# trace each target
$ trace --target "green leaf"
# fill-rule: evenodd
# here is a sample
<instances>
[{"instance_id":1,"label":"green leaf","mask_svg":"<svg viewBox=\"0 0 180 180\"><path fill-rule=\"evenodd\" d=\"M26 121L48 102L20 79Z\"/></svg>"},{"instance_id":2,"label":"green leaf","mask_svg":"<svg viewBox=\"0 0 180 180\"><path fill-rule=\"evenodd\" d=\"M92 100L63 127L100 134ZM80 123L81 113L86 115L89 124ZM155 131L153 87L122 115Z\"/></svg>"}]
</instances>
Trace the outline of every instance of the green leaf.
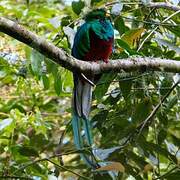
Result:
<instances>
[{"instance_id":1,"label":"green leaf","mask_svg":"<svg viewBox=\"0 0 180 180\"><path fill-rule=\"evenodd\" d=\"M57 64L55 63L51 60L47 58L45 58L46 67L49 74L50 73L54 73L52 72L57 71Z\"/></svg>"},{"instance_id":2,"label":"green leaf","mask_svg":"<svg viewBox=\"0 0 180 180\"><path fill-rule=\"evenodd\" d=\"M180 48L175 44L170 42L170 41L163 39L159 38L155 38L155 39L158 43L160 46L164 46L169 48L169 49L174 51L179 54L180 54Z\"/></svg>"},{"instance_id":3,"label":"green leaf","mask_svg":"<svg viewBox=\"0 0 180 180\"><path fill-rule=\"evenodd\" d=\"M139 54L139 53L132 49L131 48L126 42L120 39L118 39L116 40L118 44L122 49L123 50L119 49L120 51L120 52L124 50L128 52L130 56L131 55Z\"/></svg>"},{"instance_id":4,"label":"green leaf","mask_svg":"<svg viewBox=\"0 0 180 180\"><path fill-rule=\"evenodd\" d=\"M40 150L42 148L47 147L47 145L49 141L49 140L44 137L46 136L41 133L38 134L36 134L31 137L29 144L31 147L36 147L37 150Z\"/></svg>"},{"instance_id":5,"label":"green leaf","mask_svg":"<svg viewBox=\"0 0 180 180\"><path fill-rule=\"evenodd\" d=\"M54 88L57 95L59 96L62 90L62 83L61 76L59 71L53 73L54 81Z\"/></svg>"},{"instance_id":6,"label":"green leaf","mask_svg":"<svg viewBox=\"0 0 180 180\"><path fill-rule=\"evenodd\" d=\"M32 174L34 179L47 180L47 175L46 170L42 164L41 162L41 164L39 163L40 164L34 163L36 164L32 164L31 166L26 167L26 173L28 174ZM49 178L48 180L50 180Z\"/></svg>"},{"instance_id":7,"label":"green leaf","mask_svg":"<svg viewBox=\"0 0 180 180\"><path fill-rule=\"evenodd\" d=\"M108 111L106 110L102 110L104 111L101 111L95 115L92 119L92 122L95 122L95 127L97 127L101 133L101 134L105 135L106 134L106 130L104 129L102 124L104 124L108 115Z\"/></svg>"},{"instance_id":8,"label":"green leaf","mask_svg":"<svg viewBox=\"0 0 180 180\"><path fill-rule=\"evenodd\" d=\"M99 3L104 1L102 0L91 0L91 5L94 5L95 3Z\"/></svg>"},{"instance_id":9,"label":"green leaf","mask_svg":"<svg viewBox=\"0 0 180 180\"><path fill-rule=\"evenodd\" d=\"M167 109L170 110L175 106L178 104L178 97L176 96L172 97L174 96L171 96L170 99L167 104Z\"/></svg>"},{"instance_id":10,"label":"green leaf","mask_svg":"<svg viewBox=\"0 0 180 180\"><path fill-rule=\"evenodd\" d=\"M143 149L146 153L149 152L151 155L154 151L154 153L157 153L165 157L166 158L170 157L173 162L176 163L177 163L177 160L175 156L168 152L168 150L160 146L160 145L149 142L146 141L145 138L144 138L141 136L138 141L139 141L139 144ZM149 154L147 154L145 155L149 156Z\"/></svg>"},{"instance_id":11,"label":"green leaf","mask_svg":"<svg viewBox=\"0 0 180 180\"><path fill-rule=\"evenodd\" d=\"M150 99L146 97L139 103L138 103L136 107L135 106L135 111L132 118L133 120L133 122L140 122L146 119L151 111L152 108L152 104Z\"/></svg>"},{"instance_id":12,"label":"green leaf","mask_svg":"<svg viewBox=\"0 0 180 180\"><path fill-rule=\"evenodd\" d=\"M94 174L94 179L99 180L112 180L112 178L108 173L102 172L104 173L94 173L95 175Z\"/></svg>"},{"instance_id":13,"label":"green leaf","mask_svg":"<svg viewBox=\"0 0 180 180\"><path fill-rule=\"evenodd\" d=\"M161 123L166 127L167 127L168 123L168 117L166 112L160 111L157 113L157 116Z\"/></svg>"},{"instance_id":14,"label":"green leaf","mask_svg":"<svg viewBox=\"0 0 180 180\"><path fill-rule=\"evenodd\" d=\"M43 74L42 77L42 79L44 87L45 90L49 89L50 85L49 79L47 75Z\"/></svg>"},{"instance_id":15,"label":"green leaf","mask_svg":"<svg viewBox=\"0 0 180 180\"><path fill-rule=\"evenodd\" d=\"M161 145L164 141L167 135L167 131L163 129L158 133L158 144Z\"/></svg>"},{"instance_id":16,"label":"green leaf","mask_svg":"<svg viewBox=\"0 0 180 180\"><path fill-rule=\"evenodd\" d=\"M14 121L12 120L14 119L9 118L5 119L1 121L0 122L0 131L7 127L7 126L12 125L10 124Z\"/></svg>"},{"instance_id":17,"label":"green leaf","mask_svg":"<svg viewBox=\"0 0 180 180\"><path fill-rule=\"evenodd\" d=\"M32 70L34 73L34 74L38 76L41 75L42 71L42 63L44 59L44 56L38 52L34 50L31 52L31 54L30 58Z\"/></svg>"},{"instance_id":18,"label":"green leaf","mask_svg":"<svg viewBox=\"0 0 180 180\"><path fill-rule=\"evenodd\" d=\"M169 31L173 32L176 36L180 37L180 26L171 27L169 26L165 26Z\"/></svg>"},{"instance_id":19,"label":"green leaf","mask_svg":"<svg viewBox=\"0 0 180 180\"><path fill-rule=\"evenodd\" d=\"M136 29L132 29L126 32L124 32L126 33L122 35L121 39L127 43L130 47L133 47L138 40L140 39L141 35L144 31L146 29L142 28L134 28Z\"/></svg>"},{"instance_id":20,"label":"green leaf","mask_svg":"<svg viewBox=\"0 0 180 180\"><path fill-rule=\"evenodd\" d=\"M114 24L114 26L117 31L118 31L120 35L124 34L125 32L129 30L129 27L125 26L125 24L123 18L120 16L119 16L115 19Z\"/></svg>"},{"instance_id":21,"label":"green leaf","mask_svg":"<svg viewBox=\"0 0 180 180\"><path fill-rule=\"evenodd\" d=\"M128 154L129 158L130 156L132 160L133 158L133 161L141 167L142 170L143 168L147 163L144 159L144 158L139 156L133 152L129 151Z\"/></svg>"},{"instance_id":22,"label":"green leaf","mask_svg":"<svg viewBox=\"0 0 180 180\"><path fill-rule=\"evenodd\" d=\"M132 85L132 81L130 80L126 81L121 81L119 82L120 88L121 91L124 98L127 99L128 95L129 96L131 89Z\"/></svg>"},{"instance_id":23,"label":"green leaf","mask_svg":"<svg viewBox=\"0 0 180 180\"><path fill-rule=\"evenodd\" d=\"M160 94L162 95L164 95L170 90L166 88L171 88L172 84L172 82L173 82L171 78L167 77L163 79L160 87Z\"/></svg>"},{"instance_id":24,"label":"green leaf","mask_svg":"<svg viewBox=\"0 0 180 180\"><path fill-rule=\"evenodd\" d=\"M171 136L173 141L173 145L174 144L179 147L180 145L180 138L175 136L172 132Z\"/></svg>"},{"instance_id":25,"label":"green leaf","mask_svg":"<svg viewBox=\"0 0 180 180\"><path fill-rule=\"evenodd\" d=\"M30 47L26 46L24 49L25 53L25 56L27 60L30 60L32 52L33 51Z\"/></svg>"},{"instance_id":26,"label":"green leaf","mask_svg":"<svg viewBox=\"0 0 180 180\"><path fill-rule=\"evenodd\" d=\"M66 16L62 18L61 21L61 26L63 27L64 26L68 26L70 23L72 19L71 16Z\"/></svg>"},{"instance_id":27,"label":"green leaf","mask_svg":"<svg viewBox=\"0 0 180 180\"><path fill-rule=\"evenodd\" d=\"M19 147L18 150L19 153L24 156L31 156L38 157L39 156L38 152L33 148L35 147L25 146L21 146L23 147Z\"/></svg>"},{"instance_id":28,"label":"green leaf","mask_svg":"<svg viewBox=\"0 0 180 180\"><path fill-rule=\"evenodd\" d=\"M170 180L176 180L180 179L180 172L178 170L177 172L171 173L164 177L165 179Z\"/></svg>"},{"instance_id":29,"label":"green leaf","mask_svg":"<svg viewBox=\"0 0 180 180\"><path fill-rule=\"evenodd\" d=\"M173 59L173 58L176 54L176 52L172 50L169 51L165 53L166 58Z\"/></svg>"},{"instance_id":30,"label":"green leaf","mask_svg":"<svg viewBox=\"0 0 180 180\"><path fill-rule=\"evenodd\" d=\"M108 74L103 74L98 82L96 87L94 91L95 99L99 100L102 99L102 98L105 94L107 91L112 80L116 77L116 73L109 72Z\"/></svg>"},{"instance_id":31,"label":"green leaf","mask_svg":"<svg viewBox=\"0 0 180 180\"><path fill-rule=\"evenodd\" d=\"M82 9L84 8L85 4L83 1L79 0L77 3L77 1L73 1L72 4L72 8L74 12L78 15L80 14Z\"/></svg>"}]
</instances>

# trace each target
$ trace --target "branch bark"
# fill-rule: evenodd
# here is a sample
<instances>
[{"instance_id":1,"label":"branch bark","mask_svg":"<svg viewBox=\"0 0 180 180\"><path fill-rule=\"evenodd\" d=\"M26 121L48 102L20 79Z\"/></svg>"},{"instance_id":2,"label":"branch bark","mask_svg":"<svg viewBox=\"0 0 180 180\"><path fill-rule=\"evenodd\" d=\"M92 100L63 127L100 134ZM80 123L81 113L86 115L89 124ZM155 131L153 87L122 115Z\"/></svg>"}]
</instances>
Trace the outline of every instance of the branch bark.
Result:
<instances>
[{"instance_id":1,"label":"branch bark","mask_svg":"<svg viewBox=\"0 0 180 180\"><path fill-rule=\"evenodd\" d=\"M156 2L154 3L152 2L148 4L148 7L157 8L162 8L171 10L175 11L179 11L180 9L180 7L178 6L173 5L169 3L160 2Z\"/></svg>"},{"instance_id":2,"label":"branch bark","mask_svg":"<svg viewBox=\"0 0 180 180\"><path fill-rule=\"evenodd\" d=\"M71 71L75 71L92 74L96 74L104 72L108 72L113 70L114 72L127 71L148 70L158 71L173 72L180 72L180 61L176 61L174 60L157 58L147 57L131 57L126 59L122 59L112 60L108 63L98 62L87 62L75 59L63 50L57 47L51 43L46 41L44 38L40 37L18 24L4 17L0 17L0 31L22 42L35 49L58 64L67 69Z\"/></svg>"}]
</instances>

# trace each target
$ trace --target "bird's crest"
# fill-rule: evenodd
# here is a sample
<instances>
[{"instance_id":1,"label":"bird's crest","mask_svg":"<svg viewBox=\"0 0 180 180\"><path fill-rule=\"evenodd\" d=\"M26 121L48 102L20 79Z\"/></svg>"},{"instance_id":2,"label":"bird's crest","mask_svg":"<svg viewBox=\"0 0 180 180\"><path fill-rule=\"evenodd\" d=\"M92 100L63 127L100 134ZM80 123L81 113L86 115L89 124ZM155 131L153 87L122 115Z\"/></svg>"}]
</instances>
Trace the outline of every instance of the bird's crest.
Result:
<instances>
[{"instance_id":1,"label":"bird's crest","mask_svg":"<svg viewBox=\"0 0 180 180\"><path fill-rule=\"evenodd\" d=\"M100 9L95 9L91 11L85 16L85 20L88 21L90 21L96 19L102 19L106 18L106 10L102 8Z\"/></svg>"}]
</instances>

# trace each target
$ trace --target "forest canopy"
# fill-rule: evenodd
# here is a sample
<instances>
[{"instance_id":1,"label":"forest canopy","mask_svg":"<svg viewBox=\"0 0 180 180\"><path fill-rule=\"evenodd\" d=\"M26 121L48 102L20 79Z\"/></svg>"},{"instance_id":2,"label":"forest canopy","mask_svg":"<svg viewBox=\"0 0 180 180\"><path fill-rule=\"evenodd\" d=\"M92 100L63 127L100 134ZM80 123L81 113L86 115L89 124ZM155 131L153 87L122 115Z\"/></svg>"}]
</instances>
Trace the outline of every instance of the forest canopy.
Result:
<instances>
[{"instance_id":1,"label":"forest canopy","mask_svg":"<svg viewBox=\"0 0 180 180\"><path fill-rule=\"evenodd\" d=\"M180 70L180 20L179 16L180 12L179 0L163 1L152 1L148 0L132 1L79 0L75 1L64 0L0 0L0 134L0 178L45 180L50 179L126 179L130 180L155 179L166 179L171 180L180 178L180 169L179 165L180 155ZM71 51L76 30L84 23L84 16L90 11L97 8L105 8L110 15L115 34L114 48L109 63L97 62L85 62L71 57ZM79 72L102 73L101 77L94 88L91 112L91 120L94 143L92 148L88 147L78 151L74 146L71 122L71 101L73 86L72 72L75 70ZM80 153L90 154L92 149L98 162L102 164L101 168L92 171L80 157Z\"/></svg>"}]
</instances>

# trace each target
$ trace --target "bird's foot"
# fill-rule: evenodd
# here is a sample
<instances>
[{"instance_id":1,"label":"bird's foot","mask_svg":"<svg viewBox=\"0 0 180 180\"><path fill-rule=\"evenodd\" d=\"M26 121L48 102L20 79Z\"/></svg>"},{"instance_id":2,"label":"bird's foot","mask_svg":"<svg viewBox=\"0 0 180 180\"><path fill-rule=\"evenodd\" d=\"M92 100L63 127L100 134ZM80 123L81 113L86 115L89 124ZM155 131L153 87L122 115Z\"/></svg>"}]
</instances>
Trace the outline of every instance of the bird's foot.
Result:
<instances>
[{"instance_id":1,"label":"bird's foot","mask_svg":"<svg viewBox=\"0 0 180 180\"><path fill-rule=\"evenodd\" d=\"M102 60L106 63L108 63L109 60L107 59Z\"/></svg>"}]
</instances>

